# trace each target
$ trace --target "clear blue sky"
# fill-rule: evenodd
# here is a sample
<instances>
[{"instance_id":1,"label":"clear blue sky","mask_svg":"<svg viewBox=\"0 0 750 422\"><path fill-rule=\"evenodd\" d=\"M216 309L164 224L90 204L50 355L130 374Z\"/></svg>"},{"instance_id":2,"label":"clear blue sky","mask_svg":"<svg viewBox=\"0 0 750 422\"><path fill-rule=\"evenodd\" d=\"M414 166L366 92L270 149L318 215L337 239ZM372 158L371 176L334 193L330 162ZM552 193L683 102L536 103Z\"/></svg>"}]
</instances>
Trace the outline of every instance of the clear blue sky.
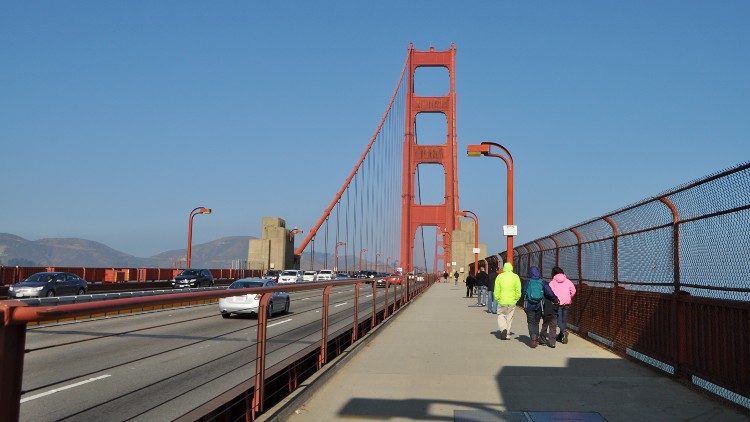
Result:
<instances>
[{"instance_id":1,"label":"clear blue sky","mask_svg":"<svg viewBox=\"0 0 750 422\"><path fill-rule=\"evenodd\" d=\"M143 257L185 246L189 210L200 205L214 208L214 215L196 217L193 239L196 244L234 235L259 236L262 216L278 216L308 232L352 169L373 133L393 92L411 41L417 50L447 50L453 41L457 49L457 74L460 205L480 215L480 240L494 253L505 249L500 233L505 217L505 171L498 159L465 157L466 144L495 141L509 147L516 161L516 220L520 244L644 199L686 182L750 159L750 1L639 1L513 2L397 1L359 2L139 1L5 1L0 6L0 230L32 240L51 237L76 237L99 241L124 252Z\"/></svg>"}]
</instances>

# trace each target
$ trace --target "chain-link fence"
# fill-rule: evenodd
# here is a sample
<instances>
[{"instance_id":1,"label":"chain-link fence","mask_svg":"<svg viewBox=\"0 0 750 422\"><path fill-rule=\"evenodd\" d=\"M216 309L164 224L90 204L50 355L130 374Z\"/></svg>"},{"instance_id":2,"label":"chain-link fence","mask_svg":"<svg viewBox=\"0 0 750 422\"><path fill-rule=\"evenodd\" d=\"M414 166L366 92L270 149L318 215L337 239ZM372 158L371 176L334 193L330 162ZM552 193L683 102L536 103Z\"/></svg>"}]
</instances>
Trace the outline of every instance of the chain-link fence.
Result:
<instances>
[{"instance_id":1,"label":"chain-link fence","mask_svg":"<svg viewBox=\"0 0 750 422\"><path fill-rule=\"evenodd\" d=\"M569 311L569 327L583 336L608 347L616 352L642 361L750 409L750 161L686 184L664 193L515 248L514 266L521 277L527 277L530 266L537 266L548 280L552 267L559 266L576 286L577 292Z\"/></svg>"}]
</instances>

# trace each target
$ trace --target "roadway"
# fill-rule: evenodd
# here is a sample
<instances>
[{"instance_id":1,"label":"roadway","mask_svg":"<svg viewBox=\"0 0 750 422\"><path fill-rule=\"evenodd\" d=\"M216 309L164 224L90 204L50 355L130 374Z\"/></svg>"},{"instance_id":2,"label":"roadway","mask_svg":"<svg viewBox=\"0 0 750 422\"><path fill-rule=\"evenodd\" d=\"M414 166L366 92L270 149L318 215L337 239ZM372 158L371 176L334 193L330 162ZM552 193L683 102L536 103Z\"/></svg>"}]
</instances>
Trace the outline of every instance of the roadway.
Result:
<instances>
[{"instance_id":1,"label":"roadway","mask_svg":"<svg viewBox=\"0 0 750 422\"><path fill-rule=\"evenodd\" d=\"M118 421L123 420L174 420L236 386L254 378L257 334L257 319L248 317L221 318L217 304L209 304L28 328L27 333L21 413L21 421L92 420ZM291 305L289 314L276 314L268 322L267 368L313 344L320 344L322 295L320 290L291 293ZM329 307L329 334L353 324L353 285L332 289ZM359 321L370 319L372 311L372 289L362 288L360 292ZM380 288L377 295L378 310L384 307L384 289ZM388 301L393 302L393 288Z\"/></svg>"}]
</instances>

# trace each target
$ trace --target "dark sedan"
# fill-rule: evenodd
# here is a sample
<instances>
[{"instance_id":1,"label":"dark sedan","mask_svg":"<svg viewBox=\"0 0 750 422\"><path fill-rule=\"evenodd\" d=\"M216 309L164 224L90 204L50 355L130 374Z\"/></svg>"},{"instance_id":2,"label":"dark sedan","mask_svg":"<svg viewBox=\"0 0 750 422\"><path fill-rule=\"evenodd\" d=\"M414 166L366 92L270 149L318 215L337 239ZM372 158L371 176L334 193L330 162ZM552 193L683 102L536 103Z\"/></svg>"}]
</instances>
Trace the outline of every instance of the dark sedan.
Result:
<instances>
[{"instance_id":1,"label":"dark sedan","mask_svg":"<svg viewBox=\"0 0 750 422\"><path fill-rule=\"evenodd\" d=\"M41 297L47 297L73 295L84 295L87 291L87 281L74 274L65 272L40 272L32 275L23 281L15 284L9 287L9 297L14 298Z\"/></svg>"}]
</instances>

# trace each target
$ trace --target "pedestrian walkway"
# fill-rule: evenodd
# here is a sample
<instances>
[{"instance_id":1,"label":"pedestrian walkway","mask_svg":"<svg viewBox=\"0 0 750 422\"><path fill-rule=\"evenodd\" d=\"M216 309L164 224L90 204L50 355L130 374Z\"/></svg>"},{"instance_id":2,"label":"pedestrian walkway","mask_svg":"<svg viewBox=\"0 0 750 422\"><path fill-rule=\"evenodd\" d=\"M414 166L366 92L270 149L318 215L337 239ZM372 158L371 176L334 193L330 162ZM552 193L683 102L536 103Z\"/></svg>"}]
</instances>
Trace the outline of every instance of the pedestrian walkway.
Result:
<instances>
[{"instance_id":1,"label":"pedestrian walkway","mask_svg":"<svg viewBox=\"0 0 750 422\"><path fill-rule=\"evenodd\" d=\"M264 414L259 420L302 422L339 421L362 419L397 421L572 421L748 421L747 415L640 364L623 359L584 339L571 334L568 345L559 344L554 349L546 347L530 348L525 315L519 307L515 313L511 340L499 340L495 315L486 313L486 307L477 307L475 298L465 298L465 286L439 282L398 313L381 328L329 365L327 369L306 382L289 398Z\"/></svg>"}]
</instances>

